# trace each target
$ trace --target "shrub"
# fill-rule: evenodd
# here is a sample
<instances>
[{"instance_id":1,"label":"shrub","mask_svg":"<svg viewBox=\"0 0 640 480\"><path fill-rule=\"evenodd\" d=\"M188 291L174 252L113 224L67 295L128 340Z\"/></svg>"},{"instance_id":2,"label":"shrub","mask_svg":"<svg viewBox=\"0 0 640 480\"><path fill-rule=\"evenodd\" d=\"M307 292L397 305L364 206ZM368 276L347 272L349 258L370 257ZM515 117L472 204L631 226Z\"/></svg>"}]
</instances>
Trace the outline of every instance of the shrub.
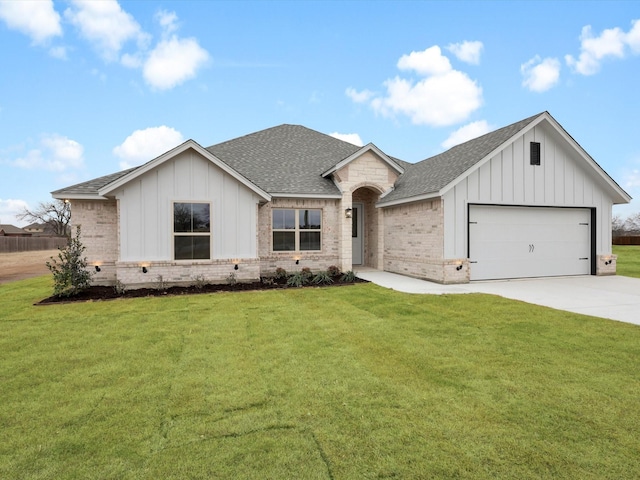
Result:
<instances>
[{"instance_id":1,"label":"shrub","mask_svg":"<svg viewBox=\"0 0 640 480\"><path fill-rule=\"evenodd\" d=\"M327 285L333 283L333 279L329 272L327 271L320 271L315 275L313 279L313 283L319 285Z\"/></svg>"},{"instance_id":2,"label":"shrub","mask_svg":"<svg viewBox=\"0 0 640 480\"><path fill-rule=\"evenodd\" d=\"M226 279L226 283L231 286L236 284L237 282L237 277L235 273L233 272L231 272Z\"/></svg>"},{"instance_id":3,"label":"shrub","mask_svg":"<svg viewBox=\"0 0 640 480\"><path fill-rule=\"evenodd\" d=\"M193 277L193 286L199 291L203 290L207 283L205 276L201 274L200 274Z\"/></svg>"},{"instance_id":4,"label":"shrub","mask_svg":"<svg viewBox=\"0 0 640 480\"><path fill-rule=\"evenodd\" d=\"M57 260L51 257L51 262L46 262L46 266L53 273L54 287L54 296L63 297L69 297L77 294L90 287L92 273L86 269L87 265L86 257L81 256L86 249L80 240L81 229L78 225L75 237L70 238L66 247L60 250Z\"/></svg>"},{"instance_id":5,"label":"shrub","mask_svg":"<svg viewBox=\"0 0 640 480\"><path fill-rule=\"evenodd\" d=\"M300 273L306 277L307 279L311 279L313 277L313 273L312 273L310 268L308 267L303 267Z\"/></svg>"},{"instance_id":6,"label":"shrub","mask_svg":"<svg viewBox=\"0 0 640 480\"><path fill-rule=\"evenodd\" d=\"M310 276L306 274L302 271L300 271L290 276L287 281L287 285L290 286L300 287L309 283L310 279Z\"/></svg>"},{"instance_id":7,"label":"shrub","mask_svg":"<svg viewBox=\"0 0 640 480\"><path fill-rule=\"evenodd\" d=\"M278 279L282 279L287 278L287 273L285 269L283 268L277 267L275 273L275 278Z\"/></svg>"},{"instance_id":8,"label":"shrub","mask_svg":"<svg viewBox=\"0 0 640 480\"><path fill-rule=\"evenodd\" d=\"M116 282L113 288L116 294L121 296L125 294L127 290L127 286L122 282L120 280L116 280Z\"/></svg>"},{"instance_id":9,"label":"shrub","mask_svg":"<svg viewBox=\"0 0 640 480\"><path fill-rule=\"evenodd\" d=\"M356 278L356 274L354 271L350 270L350 271L344 273L341 278L341 281L345 283L352 283L354 282Z\"/></svg>"},{"instance_id":10,"label":"shrub","mask_svg":"<svg viewBox=\"0 0 640 480\"><path fill-rule=\"evenodd\" d=\"M337 276L341 274L341 272L340 268L334 265L332 265L328 267L327 271L329 275L333 277Z\"/></svg>"}]
</instances>

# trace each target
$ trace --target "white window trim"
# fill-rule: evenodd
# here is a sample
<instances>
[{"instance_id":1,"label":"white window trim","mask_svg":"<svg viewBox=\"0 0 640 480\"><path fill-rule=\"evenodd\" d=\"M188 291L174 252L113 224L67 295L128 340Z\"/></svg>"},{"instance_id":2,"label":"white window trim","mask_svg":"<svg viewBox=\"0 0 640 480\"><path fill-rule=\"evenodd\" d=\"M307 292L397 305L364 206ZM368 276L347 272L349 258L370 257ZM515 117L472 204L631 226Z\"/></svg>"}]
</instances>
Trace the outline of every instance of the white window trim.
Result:
<instances>
[{"instance_id":1,"label":"white window trim","mask_svg":"<svg viewBox=\"0 0 640 480\"><path fill-rule=\"evenodd\" d=\"M213 206L211 201L191 200L173 200L169 203L171 204L170 212L171 216L170 223L170 227L172 232L171 239L171 257L173 262L210 262L213 258L213 223L211 217L213 210ZM175 232L175 204L178 203L201 204L205 204L209 205L210 224L209 228L210 228L209 232ZM209 248L209 259L176 259L175 250L175 236L181 237L182 236L206 236L210 237Z\"/></svg>"},{"instance_id":2,"label":"white window trim","mask_svg":"<svg viewBox=\"0 0 640 480\"><path fill-rule=\"evenodd\" d=\"M321 208L296 208L279 207L275 208L272 208L271 215L271 236L270 234L271 251L276 254L289 253L302 253L313 252L315 253L323 251L323 238L324 210ZM294 210L295 228L293 229L275 229L273 226L273 210ZM321 224L319 229L300 229L299 220L299 211L303 210L313 210L320 211L320 216ZM273 243L273 232L293 232L295 237L295 250L275 250ZM320 250L300 250L300 232L320 232Z\"/></svg>"}]
</instances>

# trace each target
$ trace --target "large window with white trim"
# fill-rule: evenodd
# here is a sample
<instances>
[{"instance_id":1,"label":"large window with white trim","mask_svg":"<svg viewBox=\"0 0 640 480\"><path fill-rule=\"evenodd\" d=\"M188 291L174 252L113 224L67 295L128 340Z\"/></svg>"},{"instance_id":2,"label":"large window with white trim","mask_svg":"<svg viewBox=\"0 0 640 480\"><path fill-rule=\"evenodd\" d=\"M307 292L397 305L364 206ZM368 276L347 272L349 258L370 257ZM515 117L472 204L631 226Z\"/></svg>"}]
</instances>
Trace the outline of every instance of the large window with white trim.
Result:
<instances>
[{"instance_id":1,"label":"large window with white trim","mask_svg":"<svg viewBox=\"0 0 640 480\"><path fill-rule=\"evenodd\" d=\"M175 202L173 205L174 229L174 260L197 260L210 259L211 255L211 237L210 214L210 203L195 203Z\"/></svg>"},{"instance_id":2,"label":"large window with white trim","mask_svg":"<svg viewBox=\"0 0 640 480\"><path fill-rule=\"evenodd\" d=\"M318 209L272 209L272 229L273 251L321 251L322 216L322 210Z\"/></svg>"}]
</instances>

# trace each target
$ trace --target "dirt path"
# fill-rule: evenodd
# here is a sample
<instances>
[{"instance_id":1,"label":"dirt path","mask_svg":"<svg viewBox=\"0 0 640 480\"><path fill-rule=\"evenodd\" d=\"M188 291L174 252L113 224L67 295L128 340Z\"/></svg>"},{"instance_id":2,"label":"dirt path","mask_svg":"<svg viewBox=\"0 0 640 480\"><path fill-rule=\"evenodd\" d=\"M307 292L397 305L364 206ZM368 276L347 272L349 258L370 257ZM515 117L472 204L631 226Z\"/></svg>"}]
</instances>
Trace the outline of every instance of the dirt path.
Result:
<instances>
[{"instance_id":1,"label":"dirt path","mask_svg":"<svg viewBox=\"0 0 640 480\"><path fill-rule=\"evenodd\" d=\"M46 251L37 251L14 253L0 253L0 284L12 282L18 280L44 275L50 273L45 264L52 256L57 258L58 250L48 250Z\"/></svg>"}]
</instances>

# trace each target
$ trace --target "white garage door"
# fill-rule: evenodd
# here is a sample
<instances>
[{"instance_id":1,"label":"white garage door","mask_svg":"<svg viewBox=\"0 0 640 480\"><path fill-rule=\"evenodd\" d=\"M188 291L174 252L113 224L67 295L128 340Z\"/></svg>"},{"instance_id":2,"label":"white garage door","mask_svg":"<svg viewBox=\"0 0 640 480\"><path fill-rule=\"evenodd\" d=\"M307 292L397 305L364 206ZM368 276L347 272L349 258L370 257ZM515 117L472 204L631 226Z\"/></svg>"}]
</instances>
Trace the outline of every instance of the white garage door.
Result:
<instances>
[{"instance_id":1,"label":"white garage door","mask_svg":"<svg viewBox=\"0 0 640 480\"><path fill-rule=\"evenodd\" d=\"M470 278L476 280L591 274L591 213L589 209L470 205L469 210L469 244Z\"/></svg>"}]
</instances>

